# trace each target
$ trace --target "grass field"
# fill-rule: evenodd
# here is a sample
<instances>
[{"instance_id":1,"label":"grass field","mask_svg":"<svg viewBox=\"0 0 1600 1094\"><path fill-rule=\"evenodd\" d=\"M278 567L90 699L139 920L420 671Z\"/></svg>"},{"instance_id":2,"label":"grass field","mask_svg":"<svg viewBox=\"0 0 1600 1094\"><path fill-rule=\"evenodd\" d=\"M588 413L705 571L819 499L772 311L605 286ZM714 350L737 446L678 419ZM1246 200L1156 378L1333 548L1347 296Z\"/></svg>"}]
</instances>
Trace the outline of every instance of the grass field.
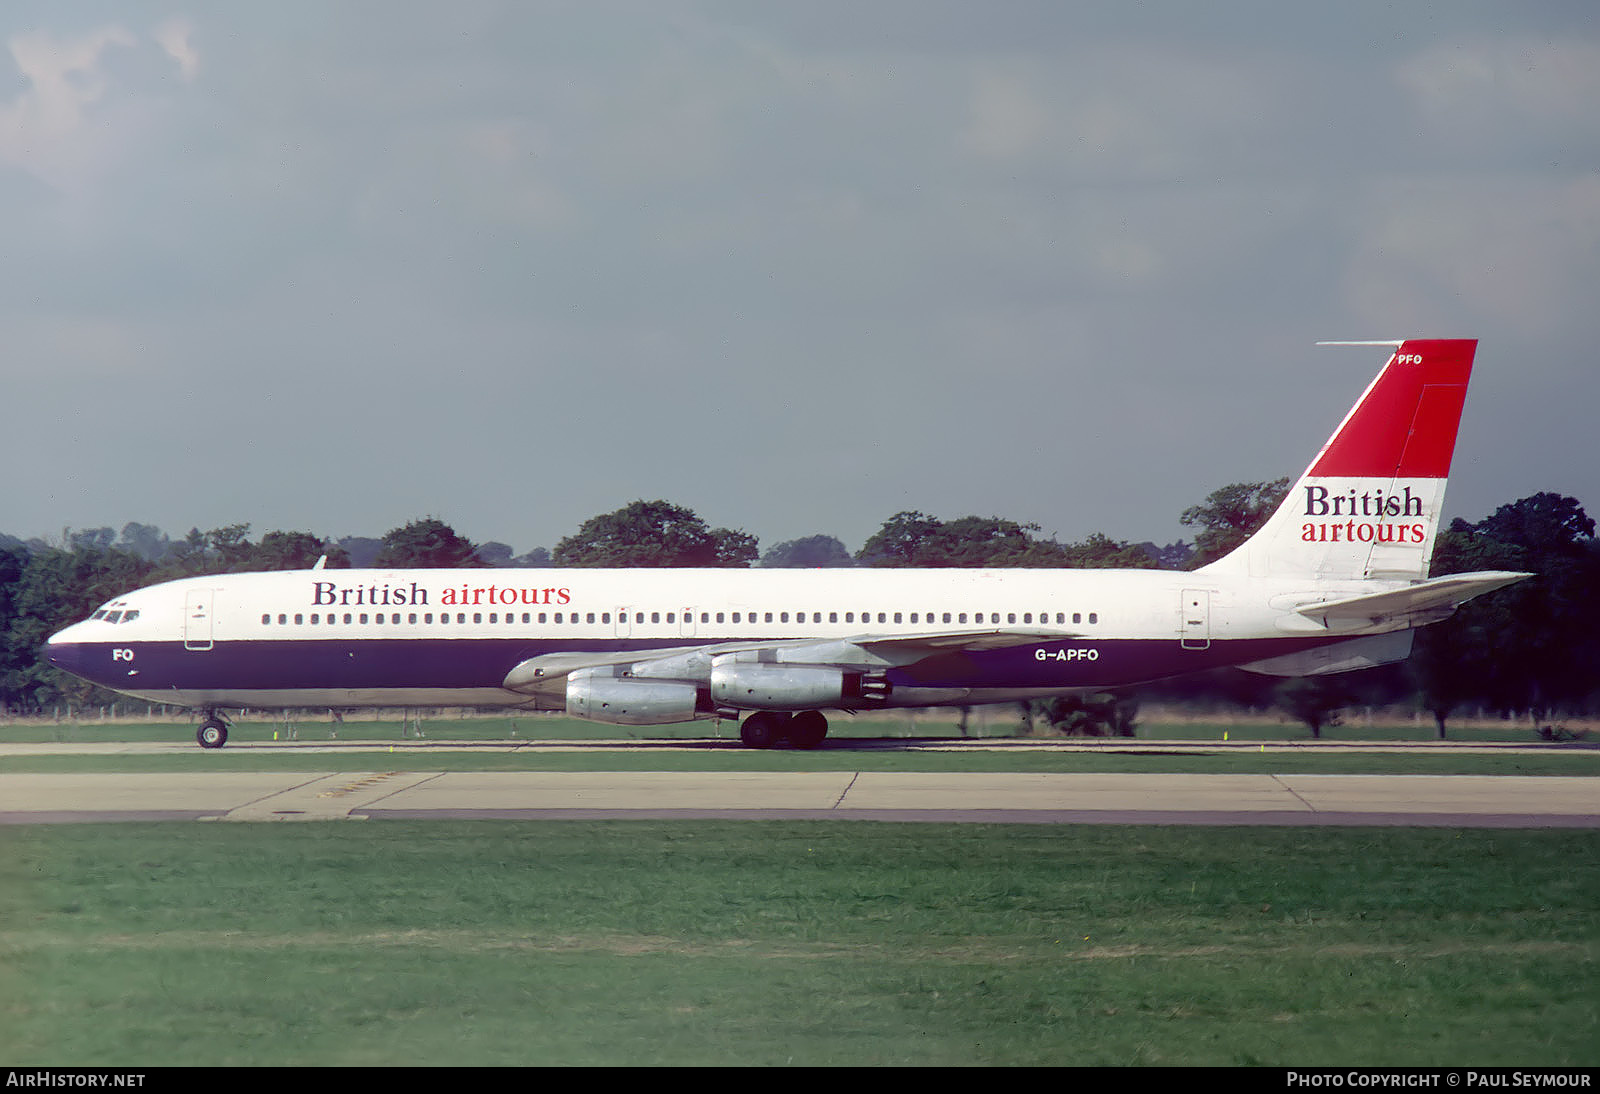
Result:
<instances>
[{"instance_id":1,"label":"grass field","mask_svg":"<svg viewBox=\"0 0 1600 1094\"><path fill-rule=\"evenodd\" d=\"M157 824L0 826L0 1063L130 1067L169 1064L967 1064L1600 1065L1600 831L1105 827L761 822L377 822L333 824ZM1330 772L1600 774L1600 750L1582 745L1518 752L1315 753L1285 746L1195 754L1153 743L1135 752L674 751L408 751L397 720L345 724L339 739L375 742L352 754L273 749L0 757L4 771L552 769ZM193 741L187 723L0 726L0 741ZM428 740L512 740L529 719L430 719ZM1282 726L1219 725L1158 732L1182 740L1283 740ZM564 719L537 719L540 738L616 737ZM1341 728L1337 737L1424 740L1406 727ZM1488 726L1482 739L1533 743L1528 729ZM234 741L272 740L273 724L242 722ZM327 739L326 723L300 726L303 744ZM861 737L894 733L862 721Z\"/></svg>"},{"instance_id":2,"label":"grass field","mask_svg":"<svg viewBox=\"0 0 1600 1094\"><path fill-rule=\"evenodd\" d=\"M1241 1064L1539 1065L1600 1063L1600 832L1105 828L774 823L374 822L365 824L28 826L0 829L0 1059L11 1064Z\"/></svg>"}]
</instances>

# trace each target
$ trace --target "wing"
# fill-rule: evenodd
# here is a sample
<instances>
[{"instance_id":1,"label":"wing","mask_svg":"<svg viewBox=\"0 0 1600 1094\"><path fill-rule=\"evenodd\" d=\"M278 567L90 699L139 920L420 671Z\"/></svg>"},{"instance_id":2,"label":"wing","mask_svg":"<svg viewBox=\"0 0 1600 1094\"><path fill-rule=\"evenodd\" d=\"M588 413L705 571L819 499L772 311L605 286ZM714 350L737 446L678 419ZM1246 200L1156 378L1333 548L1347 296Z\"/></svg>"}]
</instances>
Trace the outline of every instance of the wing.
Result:
<instances>
[{"instance_id":1,"label":"wing","mask_svg":"<svg viewBox=\"0 0 1600 1094\"><path fill-rule=\"evenodd\" d=\"M1077 637L1073 632L1035 630L935 631L904 635L863 634L842 639L734 642L645 650L552 652L524 660L505 676L503 686L512 691L553 700L563 696L568 676L593 669L640 678L708 682L715 659L727 657L746 662L830 667L865 673L912 664L931 656L967 650L988 650Z\"/></svg>"}]
</instances>

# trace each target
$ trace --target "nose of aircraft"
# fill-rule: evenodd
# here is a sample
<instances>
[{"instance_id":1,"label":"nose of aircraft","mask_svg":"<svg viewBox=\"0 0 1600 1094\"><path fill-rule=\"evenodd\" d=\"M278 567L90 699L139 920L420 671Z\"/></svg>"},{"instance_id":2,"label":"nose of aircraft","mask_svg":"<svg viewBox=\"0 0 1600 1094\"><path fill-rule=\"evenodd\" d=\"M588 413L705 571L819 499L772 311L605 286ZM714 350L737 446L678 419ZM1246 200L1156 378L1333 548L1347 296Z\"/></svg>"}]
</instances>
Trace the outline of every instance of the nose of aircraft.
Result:
<instances>
[{"instance_id":1,"label":"nose of aircraft","mask_svg":"<svg viewBox=\"0 0 1600 1094\"><path fill-rule=\"evenodd\" d=\"M45 656L48 663L55 667L78 676L83 676L83 645L74 639L73 633L78 625L74 624L49 637L45 646Z\"/></svg>"}]
</instances>

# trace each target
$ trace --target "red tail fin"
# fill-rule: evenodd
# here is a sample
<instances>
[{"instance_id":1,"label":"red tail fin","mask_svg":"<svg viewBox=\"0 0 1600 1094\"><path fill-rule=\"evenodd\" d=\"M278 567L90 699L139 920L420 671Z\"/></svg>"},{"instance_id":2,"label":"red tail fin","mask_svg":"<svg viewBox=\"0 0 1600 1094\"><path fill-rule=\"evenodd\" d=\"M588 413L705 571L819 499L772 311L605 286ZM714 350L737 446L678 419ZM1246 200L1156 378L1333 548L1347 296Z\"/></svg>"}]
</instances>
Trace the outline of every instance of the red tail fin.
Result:
<instances>
[{"instance_id":1,"label":"red tail fin","mask_svg":"<svg viewBox=\"0 0 1600 1094\"><path fill-rule=\"evenodd\" d=\"M1206 569L1218 572L1244 571L1253 575L1354 579L1373 577L1416 580L1427 575L1477 340L1409 340L1402 342L1267 523L1244 545Z\"/></svg>"}]
</instances>

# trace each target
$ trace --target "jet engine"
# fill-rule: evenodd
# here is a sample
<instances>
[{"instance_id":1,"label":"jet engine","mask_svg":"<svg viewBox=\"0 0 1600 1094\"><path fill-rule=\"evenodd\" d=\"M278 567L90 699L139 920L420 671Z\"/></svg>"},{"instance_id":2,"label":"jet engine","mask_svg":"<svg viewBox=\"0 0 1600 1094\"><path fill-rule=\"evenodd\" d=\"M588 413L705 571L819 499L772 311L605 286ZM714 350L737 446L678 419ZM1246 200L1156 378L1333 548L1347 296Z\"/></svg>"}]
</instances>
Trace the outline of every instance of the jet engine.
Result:
<instances>
[{"instance_id":1,"label":"jet engine","mask_svg":"<svg viewBox=\"0 0 1600 1094\"><path fill-rule=\"evenodd\" d=\"M566 712L572 716L616 725L648 725L686 722L697 718L698 690L695 684L613 676L611 667L579 670L569 675L566 684Z\"/></svg>"},{"instance_id":2,"label":"jet engine","mask_svg":"<svg viewBox=\"0 0 1600 1094\"><path fill-rule=\"evenodd\" d=\"M714 660L710 675L710 695L713 703L744 709L784 710L808 710L852 705L851 701L875 697L866 693L874 687L869 683L864 690L863 675L830 667L736 660L737 655L723 655Z\"/></svg>"}]
</instances>

